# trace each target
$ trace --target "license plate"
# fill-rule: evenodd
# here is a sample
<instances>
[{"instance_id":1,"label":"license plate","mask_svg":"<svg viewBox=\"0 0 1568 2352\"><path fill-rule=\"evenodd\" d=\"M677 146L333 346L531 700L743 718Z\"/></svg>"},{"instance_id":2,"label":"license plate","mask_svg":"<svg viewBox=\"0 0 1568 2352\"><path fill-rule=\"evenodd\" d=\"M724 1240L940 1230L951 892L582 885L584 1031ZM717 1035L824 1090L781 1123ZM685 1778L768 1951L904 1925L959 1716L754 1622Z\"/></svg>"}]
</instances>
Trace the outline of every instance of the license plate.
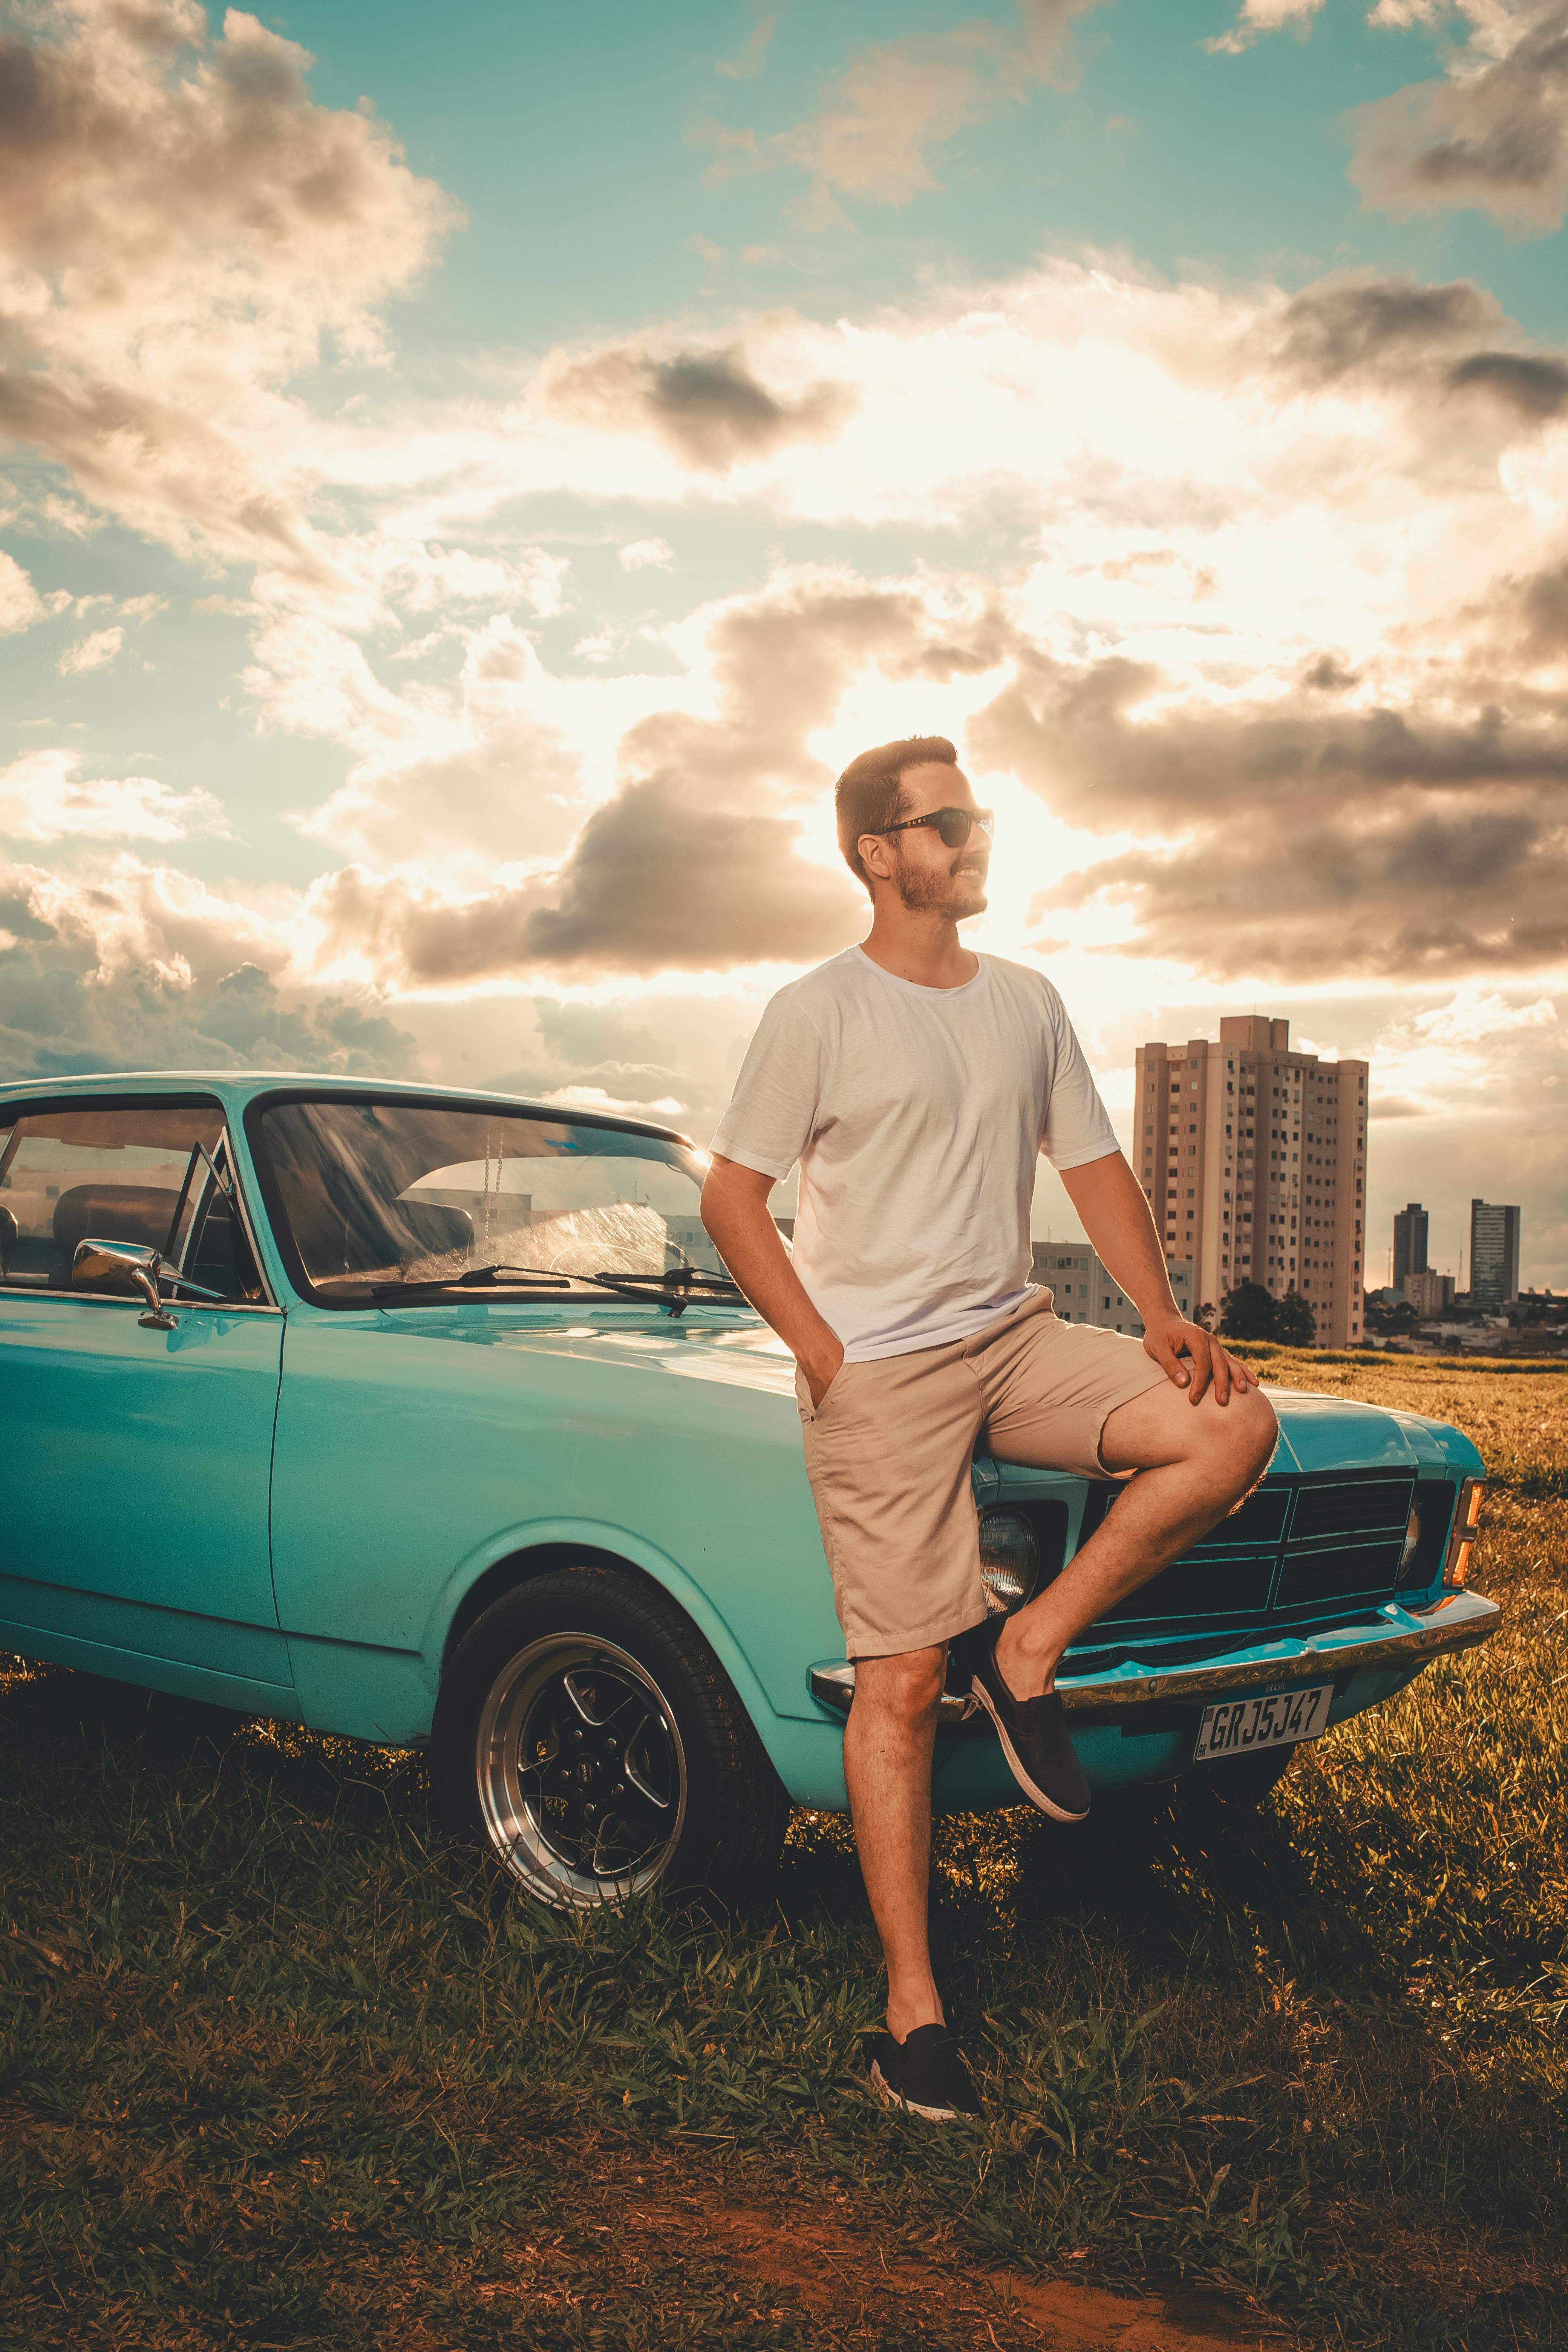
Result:
<instances>
[{"instance_id":1,"label":"license plate","mask_svg":"<svg viewBox=\"0 0 1568 2352\"><path fill-rule=\"evenodd\" d=\"M1204 1711L1193 1761L1248 1753L1258 1748L1292 1744L1314 1737L1325 1729L1334 1688L1332 1683L1258 1698L1255 1697L1212 1705Z\"/></svg>"}]
</instances>

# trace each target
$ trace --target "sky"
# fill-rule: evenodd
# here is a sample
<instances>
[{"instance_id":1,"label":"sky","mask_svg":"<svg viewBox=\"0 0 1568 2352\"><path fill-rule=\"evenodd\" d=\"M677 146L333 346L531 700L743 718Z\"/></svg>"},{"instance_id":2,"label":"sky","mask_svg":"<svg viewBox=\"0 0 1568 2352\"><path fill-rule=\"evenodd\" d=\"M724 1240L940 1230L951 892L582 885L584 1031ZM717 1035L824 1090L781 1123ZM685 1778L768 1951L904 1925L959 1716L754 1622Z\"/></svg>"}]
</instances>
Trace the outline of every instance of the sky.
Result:
<instances>
[{"instance_id":1,"label":"sky","mask_svg":"<svg viewBox=\"0 0 1568 2352\"><path fill-rule=\"evenodd\" d=\"M984 16L925 0L471 3L456 13L327 0L267 17L173 0L0 0L0 1075L237 1066L415 1076L634 1110L708 1138L772 991L863 934L866 905L833 840L832 782L860 749L913 732L949 735L998 824L989 912L965 939L1050 974L1125 1136L1137 1043L1213 1035L1227 1012L1289 1018L1293 1044L1372 1062L1369 1271L1407 1199L1428 1205L1434 1265L1459 1274L1472 1194L1522 1204L1524 1282L1568 1283L1568 5L1499 0L1001 0ZM1047 1177L1037 1230L1078 1230Z\"/></svg>"}]
</instances>

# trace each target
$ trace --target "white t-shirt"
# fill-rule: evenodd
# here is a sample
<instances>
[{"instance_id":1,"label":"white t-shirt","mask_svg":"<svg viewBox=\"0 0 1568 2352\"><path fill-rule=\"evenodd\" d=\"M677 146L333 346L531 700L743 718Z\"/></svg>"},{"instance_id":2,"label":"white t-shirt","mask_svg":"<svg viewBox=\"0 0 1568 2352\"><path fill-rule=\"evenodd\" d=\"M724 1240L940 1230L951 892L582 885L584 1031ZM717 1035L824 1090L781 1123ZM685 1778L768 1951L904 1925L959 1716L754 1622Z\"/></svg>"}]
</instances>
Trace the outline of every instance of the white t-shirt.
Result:
<instances>
[{"instance_id":1,"label":"white t-shirt","mask_svg":"<svg viewBox=\"0 0 1568 2352\"><path fill-rule=\"evenodd\" d=\"M1061 1171L1114 1153L1118 1143L1058 994L1044 976L1011 961L982 955L975 978L953 990L931 989L890 975L857 946L781 990L767 1004L711 1146L715 1154L781 1181L800 1161L799 1207L794 1232L794 1271L853 1362L896 1355L966 1338L1018 1304L1031 1289L1030 1206L1040 1150Z\"/></svg>"}]
</instances>

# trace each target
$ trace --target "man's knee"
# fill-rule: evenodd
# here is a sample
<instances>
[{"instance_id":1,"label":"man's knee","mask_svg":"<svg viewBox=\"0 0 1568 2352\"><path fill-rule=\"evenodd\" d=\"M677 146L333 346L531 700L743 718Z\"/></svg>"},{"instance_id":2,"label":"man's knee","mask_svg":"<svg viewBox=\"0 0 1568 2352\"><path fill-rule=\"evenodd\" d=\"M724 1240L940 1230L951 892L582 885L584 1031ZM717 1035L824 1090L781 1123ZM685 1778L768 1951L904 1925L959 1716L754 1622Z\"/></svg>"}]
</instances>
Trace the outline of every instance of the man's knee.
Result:
<instances>
[{"instance_id":1,"label":"man's knee","mask_svg":"<svg viewBox=\"0 0 1568 2352\"><path fill-rule=\"evenodd\" d=\"M1233 1393L1226 1405L1208 1419L1205 1451L1231 1507L1245 1497L1262 1477L1273 1455L1278 1439L1278 1423L1272 1405L1258 1388Z\"/></svg>"},{"instance_id":2,"label":"man's knee","mask_svg":"<svg viewBox=\"0 0 1568 2352\"><path fill-rule=\"evenodd\" d=\"M932 1646L905 1654L858 1659L856 1672L856 1703L906 1724L915 1725L935 1714L945 1681L946 1650L944 1646Z\"/></svg>"}]
</instances>

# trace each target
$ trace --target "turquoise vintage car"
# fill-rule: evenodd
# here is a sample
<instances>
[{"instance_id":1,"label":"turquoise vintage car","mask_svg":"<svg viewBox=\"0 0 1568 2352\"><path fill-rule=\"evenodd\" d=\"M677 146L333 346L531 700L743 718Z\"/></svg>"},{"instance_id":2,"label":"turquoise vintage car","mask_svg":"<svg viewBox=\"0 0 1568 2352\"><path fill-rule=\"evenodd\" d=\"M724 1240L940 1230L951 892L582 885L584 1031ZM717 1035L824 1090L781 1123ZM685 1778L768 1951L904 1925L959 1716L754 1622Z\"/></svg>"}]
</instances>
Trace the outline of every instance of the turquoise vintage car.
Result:
<instances>
[{"instance_id":1,"label":"turquoise vintage car","mask_svg":"<svg viewBox=\"0 0 1568 2352\"><path fill-rule=\"evenodd\" d=\"M853 1695L802 1458L791 1360L725 1276L698 1217L702 1155L669 1129L545 1104L407 1085L221 1073L89 1076L0 1089L0 1412L5 1428L0 1643L21 1654L379 1743L427 1746L441 1810L545 1903L578 1906L728 1874L776 1855L789 1804L842 1809L841 1726ZM1099 1790L1193 1772L1256 1796L1309 1738L1391 1696L1435 1656L1486 1639L1499 1611L1467 1587L1483 1464L1452 1427L1337 1399L1279 1391L1279 1446L1264 1485L1194 1552L1120 1606L1070 1654L1062 1685L1085 1769ZM992 1604L1014 1607L1060 1570L1120 1489L980 1454L973 1471ZM1017 1793L987 1723L947 1698L934 1786L943 1809L1012 1804Z\"/></svg>"}]
</instances>

